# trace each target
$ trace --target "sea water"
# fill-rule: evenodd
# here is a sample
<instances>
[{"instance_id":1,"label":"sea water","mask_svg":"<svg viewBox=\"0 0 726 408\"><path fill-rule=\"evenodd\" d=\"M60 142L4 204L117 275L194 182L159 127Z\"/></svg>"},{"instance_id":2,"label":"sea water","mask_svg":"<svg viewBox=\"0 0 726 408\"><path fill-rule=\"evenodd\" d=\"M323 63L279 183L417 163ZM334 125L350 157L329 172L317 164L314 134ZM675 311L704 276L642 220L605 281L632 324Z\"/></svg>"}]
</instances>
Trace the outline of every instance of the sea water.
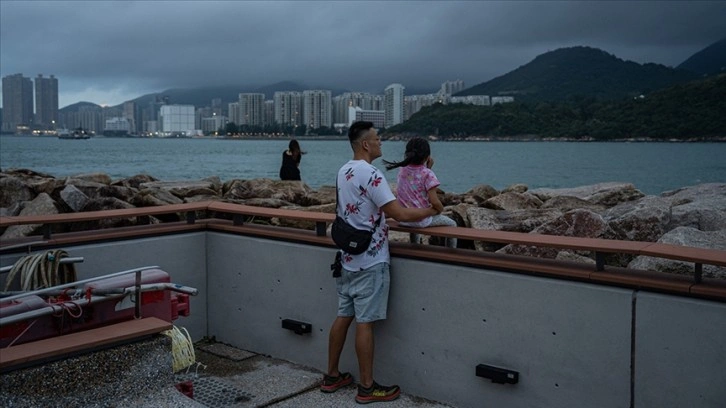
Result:
<instances>
[{"instance_id":1,"label":"sea water","mask_svg":"<svg viewBox=\"0 0 726 408\"><path fill-rule=\"evenodd\" d=\"M479 184L488 184L500 190L512 184L522 183L532 188L566 188L605 182L629 182L646 194L655 194L691 185L713 182L726 182L726 143L525 142L431 142L431 148L435 163L433 168L444 191L462 193ZM264 140L126 138L97 137L85 140L61 140L53 137L1 136L0 141L0 169L25 168L59 177L96 172L106 173L115 180L139 174L147 174L161 180L193 180L217 175L221 180L265 178L277 179L282 153L287 147L288 139ZM300 140L301 147L307 153L302 157L301 172L303 181L312 188L334 184L334 175L338 168L353 156L346 138L339 140ZM402 160L406 142L384 141L382 145L383 159L394 161ZM385 171L389 182L395 182L397 170ZM384 169L380 158L372 164Z\"/></svg>"}]
</instances>

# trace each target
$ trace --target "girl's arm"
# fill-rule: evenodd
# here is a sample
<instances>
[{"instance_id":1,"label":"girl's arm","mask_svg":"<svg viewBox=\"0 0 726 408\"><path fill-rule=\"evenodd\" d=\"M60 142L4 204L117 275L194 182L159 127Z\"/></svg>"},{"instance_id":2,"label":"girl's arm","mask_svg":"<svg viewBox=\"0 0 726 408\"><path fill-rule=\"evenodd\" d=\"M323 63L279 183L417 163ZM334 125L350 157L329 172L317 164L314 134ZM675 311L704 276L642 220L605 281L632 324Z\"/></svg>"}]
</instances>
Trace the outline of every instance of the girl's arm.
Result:
<instances>
[{"instance_id":1,"label":"girl's arm","mask_svg":"<svg viewBox=\"0 0 726 408\"><path fill-rule=\"evenodd\" d=\"M437 194L436 192L437 188L435 187L428 190L428 195L429 201L434 209L440 214L443 210L443 205L439 199Z\"/></svg>"}]
</instances>

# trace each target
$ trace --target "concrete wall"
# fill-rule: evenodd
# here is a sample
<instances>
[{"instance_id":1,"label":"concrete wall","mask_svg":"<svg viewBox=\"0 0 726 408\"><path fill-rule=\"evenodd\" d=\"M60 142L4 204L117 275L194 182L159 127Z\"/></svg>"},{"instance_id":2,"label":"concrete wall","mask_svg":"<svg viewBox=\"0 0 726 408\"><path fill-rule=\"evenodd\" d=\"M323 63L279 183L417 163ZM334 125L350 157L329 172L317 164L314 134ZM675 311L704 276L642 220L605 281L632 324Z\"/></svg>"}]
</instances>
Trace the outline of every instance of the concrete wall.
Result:
<instances>
[{"instance_id":1,"label":"concrete wall","mask_svg":"<svg viewBox=\"0 0 726 408\"><path fill-rule=\"evenodd\" d=\"M392 285L388 319L376 325L375 377L380 383L399 383L406 392L461 407L503 406L508 407L722 407L726 394L726 304L630 290L407 259L395 258L392 262ZM329 267L335 253L333 249L215 232L196 233L66 248L71 256L84 256L86 261L76 266L81 278L154 264L170 273L174 282L198 288L202 294L192 299L192 316L174 323L189 329L196 341L207 335L234 346L319 369L326 370L328 329L336 315L337 295ZM519 371L518 385L497 384L475 376L476 364L487 364ZM358 377L351 329L340 367ZM300 336L281 328L283 318L312 323L312 333ZM14 262L13 257L0 257L2 266Z\"/></svg>"}]
</instances>

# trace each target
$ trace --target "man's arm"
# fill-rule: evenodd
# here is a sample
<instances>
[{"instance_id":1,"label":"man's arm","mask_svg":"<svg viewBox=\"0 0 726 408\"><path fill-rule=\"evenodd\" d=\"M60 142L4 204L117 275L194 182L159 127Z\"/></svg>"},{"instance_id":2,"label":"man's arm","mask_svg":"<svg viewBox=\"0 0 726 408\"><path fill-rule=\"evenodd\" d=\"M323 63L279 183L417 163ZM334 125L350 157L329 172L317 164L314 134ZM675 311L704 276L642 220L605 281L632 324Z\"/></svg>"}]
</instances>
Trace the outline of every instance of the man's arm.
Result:
<instances>
[{"instance_id":1,"label":"man's arm","mask_svg":"<svg viewBox=\"0 0 726 408\"><path fill-rule=\"evenodd\" d=\"M387 217L393 218L398 221L411 222L418 221L426 217L435 215L441 212L432 207L424 208L409 208L403 207L397 199L386 203L382 208Z\"/></svg>"}]
</instances>

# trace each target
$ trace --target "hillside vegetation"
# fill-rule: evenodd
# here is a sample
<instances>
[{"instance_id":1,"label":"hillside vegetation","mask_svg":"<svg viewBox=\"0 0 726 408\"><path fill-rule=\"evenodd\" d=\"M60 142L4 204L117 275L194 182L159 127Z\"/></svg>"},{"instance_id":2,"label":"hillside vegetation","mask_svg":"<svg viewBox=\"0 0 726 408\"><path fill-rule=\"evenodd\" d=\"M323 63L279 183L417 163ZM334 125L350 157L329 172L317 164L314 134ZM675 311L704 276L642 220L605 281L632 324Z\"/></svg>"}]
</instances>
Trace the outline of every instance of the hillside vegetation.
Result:
<instances>
[{"instance_id":1,"label":"hillside vegetation","mask_svg":"<svg viewBox=\"0 0 726 408\"><path fill-rule=\"evenodd\" d=\"M508 73L460 92L458 96L472 95L513 96L521 102L564 101L575 95L585 96L601 100L621 99L625 97L633 97L698 78L698 74L690 71L670 68L662 65L650 63L644 64L623 60L597 48L580 46L559 49L542 54L530 62Z\"/></svg>"},{"instance_id":2,"label":"hillside vegetation","mask_svg":"<svg viewBox=\"0 0 726 408\"><path fill-rule=\"evenodd\" d=\"M438 104L421 110L404 123L390 128L384 133L388 136L435 135L443 139L474 137L510 137L533 136L553 138L565 138L607 140L630 138L676 139L713 139L726 137L726 73L718 76L678 85L643 96L632 97L615 101L603 101L593 97L573 97L563 102L521 102L488 106L478 106L459 104L444 105Z\"/></svg>"}]
</instances>

